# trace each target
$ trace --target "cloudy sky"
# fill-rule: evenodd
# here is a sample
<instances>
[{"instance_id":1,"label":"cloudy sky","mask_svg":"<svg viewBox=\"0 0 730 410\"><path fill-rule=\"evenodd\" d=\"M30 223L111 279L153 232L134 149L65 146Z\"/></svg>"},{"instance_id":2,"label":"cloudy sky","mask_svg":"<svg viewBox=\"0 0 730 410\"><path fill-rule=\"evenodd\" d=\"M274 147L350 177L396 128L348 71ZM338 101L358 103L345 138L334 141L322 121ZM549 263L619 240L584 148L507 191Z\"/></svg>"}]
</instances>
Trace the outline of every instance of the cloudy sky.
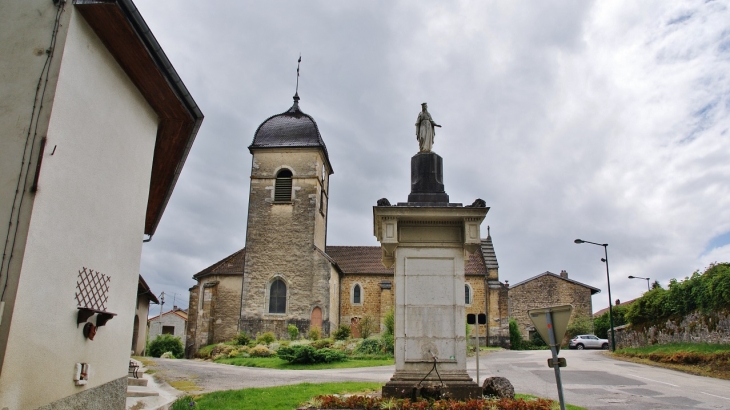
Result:
<instances>
[{"instance_id":1,"label":"cloudy sky","mask_svg":"<svg viewBox=\"0 0 730 410\"><path fill-rule=\"evenodd\" d=\"M646 288L644 281L627 279L629 275L648 277L666 286L670 278L682 278L714 261L730 261L730 12L728 3L719 1L422 1L376 1L360 2L136 0L136 5L206 116L155 237L144 245L141 272L156 293L166 292L166 309L171 306L174 293L178 305L186 306L192 275L244 246L251 157L247 149L260 122L291 107L296 79L296 61L301 52L300 108L314 117L327 145L334 171L331 181L328 245L378 245L372 233L372 207L379 197L405 202L409 191L410 157L418 151L413 125L423 101L439 125L433 150L444 158L445 188L452 202L470 203L479 196L491 207L482 228L490 227L500 266L500 278L513 284L543 272L567 270L571 278L602 289L593 302L595 311L608 305L606 275L602 247L572 243L577 238L608 244L613 299L637 298Z\"/></svg>"}]
</instances>

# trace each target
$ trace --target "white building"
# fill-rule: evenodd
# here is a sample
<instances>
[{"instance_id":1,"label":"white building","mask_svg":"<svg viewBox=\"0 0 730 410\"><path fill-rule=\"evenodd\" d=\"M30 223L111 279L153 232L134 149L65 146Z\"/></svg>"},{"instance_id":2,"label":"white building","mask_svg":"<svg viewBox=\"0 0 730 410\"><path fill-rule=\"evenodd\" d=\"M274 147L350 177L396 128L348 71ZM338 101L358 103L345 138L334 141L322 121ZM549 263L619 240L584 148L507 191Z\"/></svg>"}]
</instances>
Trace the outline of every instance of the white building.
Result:
<instances>
[{"instance_id":1,"label":"white building","mask_svg":"<svg viewBox=\"0 0 730 410\"><path fill-rule=\"evenodd\" d=\"M154 340L158 335L165 334L169 334L179 338L184 346L186 345L186 336L188 315L186 311L174 306L172 310L165 312L160 315L153 317L148 320L148 332L150 341Z\"/></svg>"},{"instance_id":2,"label":"white building","mask_svg":"<svg viewBox=\"0 0 730 410\"><path fill-rule=\"evenodd\" d=\"M142 240L154 234L202 120L203 116L131 0L28 0L0 2L0 243L4 244L0 271L0 409L14 410L44 408L123 409L137 295Z\"/></svg>"}]
</instances>

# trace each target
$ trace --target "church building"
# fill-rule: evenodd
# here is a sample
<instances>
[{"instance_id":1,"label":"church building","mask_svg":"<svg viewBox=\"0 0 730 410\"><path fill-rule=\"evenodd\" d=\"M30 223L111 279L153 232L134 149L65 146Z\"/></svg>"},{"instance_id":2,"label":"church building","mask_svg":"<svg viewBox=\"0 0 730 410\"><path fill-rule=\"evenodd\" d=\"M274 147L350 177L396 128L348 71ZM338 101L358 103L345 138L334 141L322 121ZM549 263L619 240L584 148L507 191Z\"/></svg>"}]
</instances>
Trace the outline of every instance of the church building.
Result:
<instances>
[{"instance_id":1,"label":"church building","mask_svg":"<svg viewBox=\"0 0 730 410\"><path fill-rule=\"evenodd\" d=\"M382 325L383 316L394 306L393 269L383 266L381 246L331 246L327 244L328 201L330 197L329 180L333 172L326 146L314 119L300 110L298 93L291 108L267 119L259 126L249 147L252 159L246 240L246 247L192 276L197 283L191 288L186 353L190 358L200 347L232 339L241 330L253 337L264 332L274 332L278 338L287 338L287 327L293 323L304 336L313 328L318 328L324 337L341 325L350 326L354 336L358 336L358 322L367 317ZM479 250L470 255L465 270L464 294L467 313L487 313L488 323L476 329L482 341L492 345L509 344L508 325L507 288L499 281L497 261L490 234Z\"/></svg>"}]
</instances>

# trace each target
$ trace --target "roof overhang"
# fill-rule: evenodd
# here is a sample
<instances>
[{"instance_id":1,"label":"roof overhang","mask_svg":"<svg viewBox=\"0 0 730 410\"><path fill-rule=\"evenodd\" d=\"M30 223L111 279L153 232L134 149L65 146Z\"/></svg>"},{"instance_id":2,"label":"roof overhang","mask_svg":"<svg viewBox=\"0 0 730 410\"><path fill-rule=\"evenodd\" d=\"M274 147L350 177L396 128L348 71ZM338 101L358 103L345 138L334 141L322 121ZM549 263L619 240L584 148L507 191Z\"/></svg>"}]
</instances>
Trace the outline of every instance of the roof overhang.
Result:
<instances>
[{"instance_id":1,"label":"roof overhang","mask_svg":"<svg viewBox=\"0 0 730 410\"><path fill-rule=\"evenodd\" d=\"M157 228L203 119L203 115L134 4L131 0L74 0L75 7L88 23L159 117L159 121L154 152L145 222L144 233L152 236Z\"/></svg>"}]
</instances>

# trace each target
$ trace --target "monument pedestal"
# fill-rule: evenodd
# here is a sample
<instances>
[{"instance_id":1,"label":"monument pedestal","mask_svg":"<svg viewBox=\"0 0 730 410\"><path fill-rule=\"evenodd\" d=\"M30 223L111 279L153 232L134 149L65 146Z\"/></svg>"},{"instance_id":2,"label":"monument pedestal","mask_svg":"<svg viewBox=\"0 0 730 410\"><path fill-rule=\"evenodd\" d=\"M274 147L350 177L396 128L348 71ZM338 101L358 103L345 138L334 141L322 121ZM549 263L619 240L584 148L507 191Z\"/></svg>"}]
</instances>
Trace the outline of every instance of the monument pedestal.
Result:
<instances>
[{"instance_id":1,"label":"monument pedestal","mask_svg":"<svg viewBox=\"0 0 730 410\"><path fill-rule=\"evenodd\" d=\"M374 206L375 235L381 243L383 254L382 261L386 267L394 267L395 311L395 374L383 388L383 397L413 398L424 386L430 391L437 391L441 397L460 399L481 397L481 388L466 372L465 300L464 295L465 278L464 273L465 258L480 247L480 225L489 209L485 207L444 206Z\"/></svg>"}]
</instances>

